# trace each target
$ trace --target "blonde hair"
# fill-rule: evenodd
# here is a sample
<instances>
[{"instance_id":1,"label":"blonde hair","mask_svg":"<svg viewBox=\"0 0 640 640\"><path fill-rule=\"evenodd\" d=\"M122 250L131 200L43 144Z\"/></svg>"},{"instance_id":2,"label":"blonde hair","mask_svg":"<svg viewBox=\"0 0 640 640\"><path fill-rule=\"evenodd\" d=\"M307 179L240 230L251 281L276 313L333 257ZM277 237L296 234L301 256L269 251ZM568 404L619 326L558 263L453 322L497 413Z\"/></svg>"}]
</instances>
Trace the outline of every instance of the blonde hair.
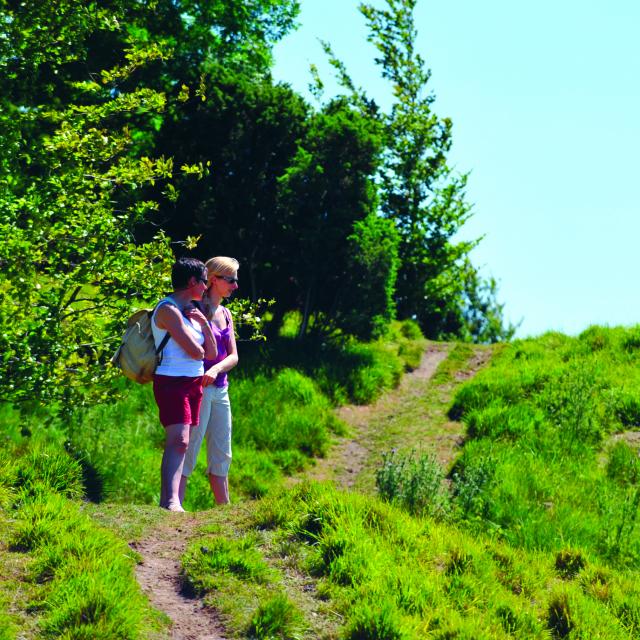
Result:
<instances>
[{"instance_id":1,"label":"blonde hair","mask_svg":"<svg viewBox=\"0 0 640 640\"><path fill-rule=\"evenodd\" d=\"M240 265L236 259L223 256L216 256L218 257L213 257L206 261L205 266L207 269L209 278L213 275L227 275L238 270Z\"/></svg>"},{"instance_id":2,"label":"blonde hair","mask_svg":"<svg viewBox=\"0 0 640 640\"><path fill-rule=\"evenodd\" d=\"M206 261L205 266L207 270L209 285L211 282L211 277L215 275L228 275L237 272L239 265L238 261L234 258L222 256L216 256L218 257L213 257ZM205 311L205 315L210 321L213 317L213 310L208 301L208 296L205 294L203 301Z\"/></svg>"}]
</instances>

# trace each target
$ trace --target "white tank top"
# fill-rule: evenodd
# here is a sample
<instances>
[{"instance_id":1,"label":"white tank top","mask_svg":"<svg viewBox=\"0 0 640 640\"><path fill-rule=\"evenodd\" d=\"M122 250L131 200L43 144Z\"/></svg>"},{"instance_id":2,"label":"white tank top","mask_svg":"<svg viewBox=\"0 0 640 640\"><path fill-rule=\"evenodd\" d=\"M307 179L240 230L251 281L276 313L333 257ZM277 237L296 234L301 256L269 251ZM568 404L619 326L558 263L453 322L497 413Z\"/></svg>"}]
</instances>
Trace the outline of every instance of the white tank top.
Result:
<instances>
[{"instance_id":1,"label":"white tank top","mask_svg":"<svg viewBox=\"0 0 640 640\"><path fill-rule=\"evenodd\" d=\"M204 374L203 360L197 360L188 355L175 340L170 337L162 352L162 360L155 373L160 375L198 377ZM177 307L176 302L170 297L166 297L159 302L154 311L151 324L152 331L156 348L160 345L167 332L156 325L155 317L160 306L169 303ZM199 344L204 344L204 335L199 324L182 317L186 329Z\"/></svg>"}]
</instances>

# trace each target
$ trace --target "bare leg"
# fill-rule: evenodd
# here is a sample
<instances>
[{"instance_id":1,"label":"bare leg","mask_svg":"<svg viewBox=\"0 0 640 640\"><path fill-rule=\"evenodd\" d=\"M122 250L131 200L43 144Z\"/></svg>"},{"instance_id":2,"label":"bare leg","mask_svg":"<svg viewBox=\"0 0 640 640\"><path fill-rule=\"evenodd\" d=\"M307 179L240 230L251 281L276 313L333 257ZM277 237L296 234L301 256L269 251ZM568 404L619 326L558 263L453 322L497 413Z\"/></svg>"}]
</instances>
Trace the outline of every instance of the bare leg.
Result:
<instances>
[{"instance_id":1,"label":"bare leg","mask_svg":"<svg viewBox=\"0 0 640 640\"><path fill-rule=\"evenodd\" d=\"M186 488L188 481L188 477L183 475L181 475L179 487L179 497L181 506L184 502L184 499Z\"/></svg>"},{"instance_id":2,"label":"bare leg","mask_svg":"<svg viewBox=\"0 0 640 640\"><path fill-rule=\"evenodd\" d=\"M230 502L228 485L228 478L225 476L217 476L209 473L209 482L217 504L227 504Z\"/></svg>"},{"instance_id":3,"label":"bare leg","mask_svg":"<svg viewBox=\"0 0 640 640\"><path fill-rule=\"evenodd\" d=\"M166 436L165 447L161 469L165 496L165 502L164 507L172 511L184 511L181 506L179 495L180 482L184 459L189 440L190 426L183 424L174 424L166 427Z\"/></svg>"}]
</instances>

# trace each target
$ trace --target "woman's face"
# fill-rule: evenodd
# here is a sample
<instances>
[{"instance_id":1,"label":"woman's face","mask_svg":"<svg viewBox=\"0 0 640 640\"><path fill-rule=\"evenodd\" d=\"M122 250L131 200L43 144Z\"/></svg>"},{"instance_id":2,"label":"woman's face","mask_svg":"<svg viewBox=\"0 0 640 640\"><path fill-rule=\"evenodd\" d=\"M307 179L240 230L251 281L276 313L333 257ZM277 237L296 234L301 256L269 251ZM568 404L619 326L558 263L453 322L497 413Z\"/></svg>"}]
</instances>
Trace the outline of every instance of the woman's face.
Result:
<instances>
[{"instance_id":1,"label":"woman's face","mask_svg":"<svg viewBox=\"0 0 640 640\"><path fill-rule=\"evenodd\" d=\"M221 298L226 298L232 295L234 291L238 289L238 284L237 271L233 271L222 274L209 273L209 279L210 293L214 293Z\"/></svg>"}]
</instances>

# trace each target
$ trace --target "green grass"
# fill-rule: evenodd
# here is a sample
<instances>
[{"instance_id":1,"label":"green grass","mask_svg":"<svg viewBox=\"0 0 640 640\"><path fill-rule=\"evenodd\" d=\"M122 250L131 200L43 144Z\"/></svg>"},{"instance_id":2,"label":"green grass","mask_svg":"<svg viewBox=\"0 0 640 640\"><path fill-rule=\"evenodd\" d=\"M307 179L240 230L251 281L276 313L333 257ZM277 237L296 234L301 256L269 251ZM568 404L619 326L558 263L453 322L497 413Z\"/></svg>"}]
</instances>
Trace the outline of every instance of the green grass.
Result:
<instances>
[{"instance_id":1,"label":"green grass","mask_svg":"<svg viewBox=\"0 0 640 640\"><path fill-rule=\"evenodd\" d=\"M286 640L300 638L307 626L302 610L287 596L283 573L268 563L263 554L264 541L260 532L251 530L239 537L231 533L245 517L242 511L238 510L224 519L217 511L217 524L204 528L202 535L188 547L182 559L186 592L202 597L222 615L227 635L239 638L247 637L264 639L275 638Z\"/></svg>"},{"instance_id":2,"label":"green grass","mask_svg":"<svg viewBox=\"0 0 640 640\"><path fill-rule=\"evenodd\" d=\"M22 630L34 637L97 638L145 638L167 623L151 611L132 574L136 556L123 541L138 538L157 524L160 510L143 506L157 504L164 433L158 421L150 386L137 386L123 379L115 382L111 402L73 412L57 412L55 407L24 407L22 413L9 405L0 405L0 422L7 456L0 458L0 525L5 541L0 565L12 579L0 584L0 605L5 605L0 621L3 637L14 638ZM248 346L230 386L234 416L234 458L230 477L233 498L256 498L278 489L284 476L301 471L312 457L326 454L330 436L344 431L333 410L336 403L351 401L365 402L396 384L404 370L418 364L424 341L411 323L393 323L387 340L369 344L275 341L263 353ZM231 629L244 636L297 638L312 626L304 611L318 613L323 629L333 614L289 586L293 579L284 563L272 569L261 556L264 542L251 533L238 542L231 531L226 531L226 539L199 543L191 553L202 562L202 571L220 575L221 610L230 611ZM204 454L189 484L187 509L209 509L214 502L204 473ZM242 511L242 500L236 507L211 511L224 521ZM187 559L191 574L197 573Z\"/></svg>"},{"instance_id":3,"label":"green grass","mask_svg":"<svg viewBox=\"0 0 640 640\"><path fill-rule=\"evenodd\" d=\"M9 498L0 516L6 540L3 561L4 567L14 567L14 578L18 584L18 601L22 600L20 593L28 594L28 604L24 601L5 626L5 637L11 637L18 623L45 638L94 638L98 639L127 638L144 638L161 627L161 622L151 610L136 581L133 571L136 559L126 544L114 534L95 523L83 510L82 504L78 499L82 494L82 471L78 462L64 452L38 448L31 450L15 450L4 454L11 457L14 469L8 474L6 460L2 460L0 482ZM0 583L0 599L6 600L13 591L5 585Z\"/></svg>"},{"instance_id":4,"label":"green grass","mask_svg":"<svg viewBox=\"0 0 640 640\"><path fill-rule=\"evenodd\" d=\"M470 535L450 524L413 516L376 498L340 492L326 485L308 484L262 500L247 527L269 532L272 548L286 554L297 571L314 577L318 596L340 615L341 625L330 637L351 638L543 638L556 637L617 639L634 637L640 630L640 580L637 572L620 572L601 564L587 553L568 547L557 553L517 550L498 540ZM273 556L265 546L264 557Z\"/></svg>"},{"instance_id":5,"label":"green grass","mask_svg":"<svg viewBox=\"0 0 640 640\"><path fill-rule=\"evenodd\" d=\"M492 532L517 547L558 551L568 544L581 549L604 562L617 566L636 566L640 557L640 528L637 522L637 508L640 502L640 468L637 449L622 441L614 443L612 435L640 425L640 352L638 348L638 328L627 330L592 327L576 339L551 333L534 340L518 341L503 348L488 367L458 391L449 411L452 417L464 421L468 441L452 472L454 503L461 522L477 531Z\"/></svg>"}]
</instances>

